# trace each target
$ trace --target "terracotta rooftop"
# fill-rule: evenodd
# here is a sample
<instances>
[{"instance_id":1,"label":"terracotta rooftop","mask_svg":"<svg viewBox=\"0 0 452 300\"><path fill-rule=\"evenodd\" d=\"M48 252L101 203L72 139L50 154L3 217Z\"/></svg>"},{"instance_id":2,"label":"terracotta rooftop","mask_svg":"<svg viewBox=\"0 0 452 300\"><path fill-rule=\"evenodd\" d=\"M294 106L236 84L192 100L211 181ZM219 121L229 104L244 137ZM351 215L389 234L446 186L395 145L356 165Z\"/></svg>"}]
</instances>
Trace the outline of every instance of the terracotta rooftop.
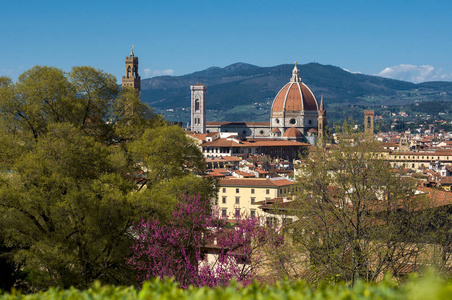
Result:
<instances>
[{"instance_id":1,"label":"terracotta rooftop","mask_svg":"<svg viewBox=\"0 0 452 300\"><path fill-rule=\"evenodd\" d=\"M189 131L190 132L186 132L186 134L192 137L200 140L205 141L205 140L208 135L209 134L204 134L196 133Z\"/></svg>"},{"instance_id":2,"label":"terracotta rooftop","mask_svg":"<svg viewBox=\"0 0 452 300\"><path fill-rule=\"evenodd\" d=\"M235 156L224 156L222 157L208 157L205 159L207 163L212 162L239 162L243 159L242 158Z\"/></svg>"},{"instance_id":3,"label":"terracotta rooftop","mask_svg":"<svg viewBox=\"0 0 452 300\"><path fill-rule=\"evenodd\" d=\"M221 138L211 142L206 142L201 145L204 147L259 147L263 146L270 147L272 146L277 147L304 146L310 146L310 144L293 141L282 140L276 139L250 139L243 141L237 142L231 139Z\"/></svg>"},{"instance_id":4,"label":"terracotta rooftop","mask_svg":"<svg viewBox=\"0 0 452 300\"><path fill-rule=\"evenodd\" d=\"M285 131L283 137L292 138L301 138L303 137L303 133L302 135L301 131L294 127L292 127Z\"/></svg>"},{"instance_id":5,"label":"terracotta rooftop","mask_svg":"<svg viewBox=\"0 0 452 300\"><path fill-rule=\"evenodd\" d=\"M442 177L440 181L440 184L445 185L452 185L452 176L448 176L446 177Z\"/></svg>"},{"instance_id":6,"label":"terracotta rooftop","mask_svg":"<svg viewBox=\"0 0 452 300\"><path fill-rule=\"evenodd\" d=\"M240 179L232 178L227 178L229 179L224 179L220 180L220 186L247 186L268 187L272 187L289 186L295 184L295 182L291 180L285 179L279 179L255 178L244 178Z\"/></svg>"},{"instance_id":7,"label":"terracotta rooftop","mask_svg":"<svg viewBox=\"0 0 452 300\"><path fill-rule=\"evenodd\" d=\"M235 173L241 176L246 177L252 178L255 177L254 175L243 171L237 170L236 169Z\"/></svg>"},{"instance_id":8,"label":"terracotta rooftop","mask_svg":"<svg viewBox=\"0 0 452 300\"><path fill-rule=\"evenodd\" d=\"M441 206L452 205L452 192L447 192L447 191L430 188L424 187L418 187L418 190L423 192L431 199L432 203L433 206L437 207Z\"/></svg>"},{"instance_id":9,"label":"terracotta rooftop","mask_svg":"<svg viewBox=\"0 0 452 300\"><path fill-rule=\"evenodd\" d=\"M310 89L304 84L298 76L298 70L296 66L294 67L292 79L279 91L275 98L273 102L271 112L298 111L316 111L319 109L317 101L314 95Z\"/></svg>"}]
</instances>

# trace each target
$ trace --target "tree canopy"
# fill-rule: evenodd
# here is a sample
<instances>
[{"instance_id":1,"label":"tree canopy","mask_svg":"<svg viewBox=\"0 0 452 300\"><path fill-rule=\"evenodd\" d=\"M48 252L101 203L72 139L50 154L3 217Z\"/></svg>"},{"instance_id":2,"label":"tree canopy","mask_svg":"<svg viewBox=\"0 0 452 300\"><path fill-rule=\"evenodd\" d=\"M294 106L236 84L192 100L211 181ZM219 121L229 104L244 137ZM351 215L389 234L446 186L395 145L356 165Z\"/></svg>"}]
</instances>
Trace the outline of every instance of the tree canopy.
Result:
<instances>
[{"instance_id":1,"label":"tree canopy","mask_svg":"<svg viewBox=\"0 0 452 300\"><path fill-rule=\"evenodd\" d=\"M358 278L373 282L388 270L395 273L418 260L423 246L418 237L426 234L428 229L427 223L430 216L428 210L430 205L426 199L416 193L415 187L412 182L401 177L397 169L394 169L380 157L380 150L377 143L366 141L362 135L343 130L339 135L339 144L331 146L312 149L305 161L299 181L301 193L294 204L299 221L292 225L294 243L309 262L310 266L317 269L325 276L338 276L343 279L354 281Z\"/></svg>"},{"instance_id":2,"label":"tree canopy","mask_svg":"<svg viewBox=\"0 0 452 300\"><path fill-rule=\"evenodd\" d=\"M112 75L91 67L74 67L68 74L54 67L36 66L20 75L16 83L5 77L0 77L0 132L2 140L0 150L0 254L14 262L16 271L25 273L26 289L37 289L55 286L68 287L72 285L82 287L97 279L105 283L132 284L136 276L131 275L131 268L125 264L134 238L129 231L133 223L152 216L168 221L182 194L208 197L215 194L214 183L201 177L205 165L202 153L185 135L182 129L168 124L148 106L141 102L139 92L134 89L119 90L116 80Z\"/></svg>"}]
</instances>

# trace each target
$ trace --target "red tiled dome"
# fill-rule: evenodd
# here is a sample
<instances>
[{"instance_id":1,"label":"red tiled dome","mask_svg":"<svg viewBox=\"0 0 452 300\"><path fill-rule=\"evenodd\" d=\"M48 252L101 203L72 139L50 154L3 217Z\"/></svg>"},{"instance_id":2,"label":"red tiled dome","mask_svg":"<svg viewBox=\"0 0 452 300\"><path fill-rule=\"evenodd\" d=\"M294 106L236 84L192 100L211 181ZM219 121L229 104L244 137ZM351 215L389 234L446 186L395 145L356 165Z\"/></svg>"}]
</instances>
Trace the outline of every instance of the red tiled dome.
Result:
<instances>
[{"instance_id":1,"label":"red tiled dome","mask_svg":"<svg viewBox=\"0 0 452 300\"><path fill-rule=\"evenodd\" d=\"M273 102L272 108L271 112L296 111L318 111L318 104L316 99L314 95L310 89L302 82L299 76L299 71L296 64L295 65L292 78L289 83L286 84L279 92L275 98Z\"/></svg>"},{"instance_id":2,"label":"red tiled dome","mask_svg":"<svg viewBox=\"0 0 452 300\"><path fill-rule=\"evenodd\" d=\"M277 128L273 128L271 131L271 132L276 133L281 133L281 131Z\"/></svg>"},{"instance_id":3,"label":"red tiled dome","mask_svg":"<svg viewBox=\"0 0 452 300\"><path fill-rule=\"evenodd\" d=\"M302 138L303 136L303 135L300 130L296 129L295 127L291 127L284 133L283 137L290 138Z\"/></svg>"}]
</instances>

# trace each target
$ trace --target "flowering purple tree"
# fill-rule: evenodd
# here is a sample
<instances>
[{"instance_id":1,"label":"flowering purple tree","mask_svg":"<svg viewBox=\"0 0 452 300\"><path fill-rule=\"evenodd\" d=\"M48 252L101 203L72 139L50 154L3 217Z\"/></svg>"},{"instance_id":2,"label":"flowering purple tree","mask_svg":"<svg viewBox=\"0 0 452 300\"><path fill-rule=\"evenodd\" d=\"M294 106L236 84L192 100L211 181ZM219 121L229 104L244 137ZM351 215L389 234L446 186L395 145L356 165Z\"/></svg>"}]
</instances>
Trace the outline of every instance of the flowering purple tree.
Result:
<instances>
[{"instance_id":1,"label":"flowering purple tree","mask_svg":"<svg viewBox=\"0 0 452 300\"><path fill-rule=\"evenodd\" d=\"M231 279L235 279L245 285L255 279L257 267L262 257L258 250L265 242L268 234L277 232L259 226L259 219L247 218L238 219L235 228L226 228L226 220L218 218L218 212L212 212L209 201L199 197L182 197L180 204L173 214L173 218L166 224L161 224L158 219L144 220L134 227L133 231L136 236L136 243L133 248L133 255L127 262L137 271L140 283L152 277L173 277L183 288L190 285L201 286L209 286L226 285Z\"/></svg>"}]
</instances>

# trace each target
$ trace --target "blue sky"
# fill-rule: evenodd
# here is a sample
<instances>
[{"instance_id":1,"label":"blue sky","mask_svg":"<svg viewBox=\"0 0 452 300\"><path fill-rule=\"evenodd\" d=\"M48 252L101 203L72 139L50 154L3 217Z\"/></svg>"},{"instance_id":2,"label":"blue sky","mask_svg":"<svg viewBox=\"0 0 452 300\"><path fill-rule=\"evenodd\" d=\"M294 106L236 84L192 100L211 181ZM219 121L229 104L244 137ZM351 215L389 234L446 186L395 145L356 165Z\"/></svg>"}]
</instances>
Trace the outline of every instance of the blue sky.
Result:
<instances>
[{"instance_id":1,"label":"blue sky","mask_svg":"<svg viewBox=\"0 0 452 300\"><path fill-rule=\"evenodd\" d=\"M218 0L202 1L137 1L63 1L43 1L2 0L0 14L0 60L0 74L16 79L19 74L35 65L52 65L67 71L74 65L90 65L115 75L119 82L124 70L124 58L130 51L130 45L135 44L135 55L139 57L142 78L165 74L183 75L213 66L224 67L235 62L244 62L261 66L272 66L297 61L301 64L314 61L323 64L330 64L355 72L374 74L418 82L428 80L452 80L452 1L387 1L383 0L339 1L264 1L222 1Z\"/></svg>"}]
</instances>

